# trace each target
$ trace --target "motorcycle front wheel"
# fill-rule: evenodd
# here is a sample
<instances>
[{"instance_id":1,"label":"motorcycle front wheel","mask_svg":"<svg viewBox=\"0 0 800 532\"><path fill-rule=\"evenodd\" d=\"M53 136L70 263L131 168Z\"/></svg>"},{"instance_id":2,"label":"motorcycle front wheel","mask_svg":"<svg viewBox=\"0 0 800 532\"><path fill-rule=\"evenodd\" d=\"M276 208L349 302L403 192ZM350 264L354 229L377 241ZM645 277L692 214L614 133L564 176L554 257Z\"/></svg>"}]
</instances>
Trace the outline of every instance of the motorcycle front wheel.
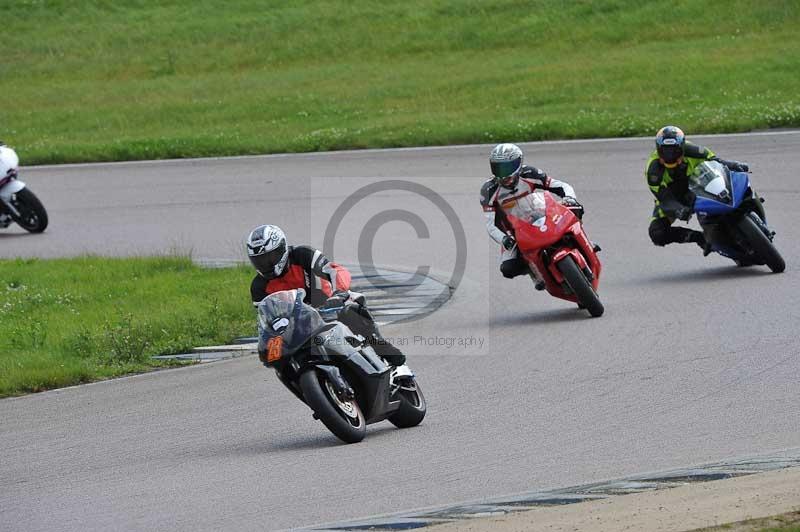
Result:
<instances>
[{"instance_id":1,"label":"motorcycle front wheel","mask_svg":"<svg viewBox=\"0 0 800 532\"><path fill-rule=\"evenodd\" d=\"M579 303L589 312L592 317L600 317L604 312L604 307L589 281L574 261L571 256L567 256L557 263L557 268L564 276L567 283L577 298Z\"/></svg>"},{"instance_id":2,"label":"motorcycle front wheel","mask_svg":"<svg viewBox=\"0 0 800 532\"><path fill-rule=\"evenodd\" d=\"M344 399L338 395L334 386L325 375L311 368L299 377L299 384L306 402L312 409L316 415L333 434L346 443L355 443L364 439L366 431L366 423L362 412L354 399Z\"/></svg>"},{"instance_id":3,"label":"motorcycle front wheel","mask_svg":"<svg viewBox=\"0 0 800 532\"><path fill-rule=\"evenodd\" d=\"M785 261L777 250L774 245L764 233L749 216L744 216L738 224L738 227L753 250L759 258L765 262L772 272L779 273L785 271Z\"/></svg>"},{"instance_id":4,"label":"motorcycle front wheel","mask_svg":"<svg viewBox=\"0 0 800 532\"><path fill-rule=\"evenodd\" d=\"M14 195L16 197L11 202L15 209L19 212L19 216L11 214L13 220L24 229L32 233L40 233L44 231L48 224L48 217L45 208L33 192L25 187Z\"/></svg>"}]
</instances>

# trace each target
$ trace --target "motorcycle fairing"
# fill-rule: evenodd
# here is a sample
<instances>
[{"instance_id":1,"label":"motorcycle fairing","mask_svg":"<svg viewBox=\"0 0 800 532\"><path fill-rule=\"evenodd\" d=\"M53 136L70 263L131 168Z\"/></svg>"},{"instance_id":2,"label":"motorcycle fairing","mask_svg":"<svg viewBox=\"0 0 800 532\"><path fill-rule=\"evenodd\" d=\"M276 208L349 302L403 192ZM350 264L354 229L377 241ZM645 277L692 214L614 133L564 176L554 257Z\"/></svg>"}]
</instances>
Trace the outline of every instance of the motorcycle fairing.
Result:
<instances>
[{"instance_id":1,"label":"motorcycle fairing","mask_svg":"<svg viewBox=\"0 0 800 532\"><path fill-rule=\"evenodd\" d=\"M355 398L368 424L374 423L385 419L400 407L400 401L389 401L391 366L378 356L370 345L363 345L356 349L347 339L356 337L344 324L336 323L334 327L315 338L304 365L318 367L333 367L344 371L354 388L360 392L356 394Z\"/></svg>"},{"instance_id":2,"label":"motorcycle fairing","mask_svg":"<svg viewBox=\"0 0 800 532\"><path fill-rule=\"evenodd\" d=\"M719 161L711 160L700 163L688 177L690 190L695 196L694 210L700 216L711 216L724 214L739 207L749 187L749 179L746 173L738 172L733 172Z\"/></svg>"},{"instance_id":3,"label":"motorcycle fairing","mask_svg":"<svg viewBox=\"0 0 800 532\"><path fill-rule=\"evenodd\" d=\"M701 221L709 216L717 216L726 214L738 208L745 198L750 187L749 177L746 173L740 172L730 172L725 179L725 187L722 192L727 196L722 197L710 193L703 189L695 188L696 199L695 201L694 210L698 215L698 219ZM725 201L725 198L731 199L730 202Z\"/></svg>"},{"instance_id":4,"label":"motorcycle fairing","mask_svg":"<svg viewBox=\"0 0 800 532\"><path fill-rule=\"evenodd\" d=\"M25 188L25 183L15 178L12 178L6 181L0 188L0 213L4 213L19 217L20 213L12 203L12 196ZM3 225L8 226L9 222Z\"/></svg>"},{"instance_id":5,"label":"motorcycle fairing","mask_svg":"<svg viewBox=\"0 0 800 532\"><path fill-rule=\"evenodd\" d=\"M1 199L7 202L11 200L11 196L16 193L20 191L26 187L25 183L17 179L11 179L0 187L0 199Z\"/></svg>"},{"instance_id":6,"label":"motorcycle fairing","mask_svg":"<svg viewBox=\"0 0 800 532\"><path fill-rule=\"evenodd\" d=\"M271 341L280 340L279 344L280 356L266 361L266 365L271 365L283 358L292 356L296 352L300 350L313 338L334 326L325 322L315 308L303 302L305 295L305 290L301 289L288 290L275 292L265 297L258 305L259 352L269 350Z\"/></svg>"},{"instance_id":7,"label":"motorcycle fairing","mask_svg":"<svg viewBox=\"0 0 800 532\"><path fill-rule=\"evenodd\" d=\"M551 194L537 190L526 196L531 198L528 205L523 204L521 198L517 203L506 216L514 231L514 234L520 249L543 248L554 244L562 237L565 227L571 226L580 221L573 212L556 201Z\"/></svg>"},{"instance_id":8,"label":"motorcycle fairing","mask_svg":"<svg viewBox=\"0 0 800 532\"><path fill-rule=\"evenodd\" d=\"M583 270L589 269L592 273L592 283L594 290L598 288L601 265L591 243L585 235L580 221L574 213L555 199L549 192L535 191L531 194L541 196L538 200L529 204L536 208L520 209L516 204L506 216L514 231L520 252L525 260L540 273L547 290L551 295L577 303L577 298L563 289L564 277L555 265L568 255L572 256L579 267ZM572 239L577 246L567 244L567 239ZM556 250L547 249L562 242ZM514 216L515 212L521 216Z\"/></svg>"}]
</instances>

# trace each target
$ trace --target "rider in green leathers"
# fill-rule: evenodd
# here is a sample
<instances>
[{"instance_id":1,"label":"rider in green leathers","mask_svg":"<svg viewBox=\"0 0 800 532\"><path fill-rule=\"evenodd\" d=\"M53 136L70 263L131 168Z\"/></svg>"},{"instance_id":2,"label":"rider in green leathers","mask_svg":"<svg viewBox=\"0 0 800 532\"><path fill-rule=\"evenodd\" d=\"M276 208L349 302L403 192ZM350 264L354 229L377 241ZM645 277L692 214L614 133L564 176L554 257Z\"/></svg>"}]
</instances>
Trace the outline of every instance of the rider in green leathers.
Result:
<instances>
[{"instance_id":1,"label":"rider in green leathers","mask_svg":"<svg viewBox=\"0 0 800 532\"><path fill-rule=\"evenodd\" d=\"M704 255L709 252L702 232L680 227L671 227L676 219L688 221L693 212L694 194L690 191L688 178L699 164L705 161L712 160L718 161L732 170L743 172L749 171L749 166L745 163L721 160L708 148L688 142L682 130L674 126L665 126L658 131L655 141L656 149L649 158L645 171L648 186L655 197L655 204L649 228L649 235L653 243L658 246L664 246L671 243L681 243L694 242L704 250Z\"/></svg>"}]
</instances>

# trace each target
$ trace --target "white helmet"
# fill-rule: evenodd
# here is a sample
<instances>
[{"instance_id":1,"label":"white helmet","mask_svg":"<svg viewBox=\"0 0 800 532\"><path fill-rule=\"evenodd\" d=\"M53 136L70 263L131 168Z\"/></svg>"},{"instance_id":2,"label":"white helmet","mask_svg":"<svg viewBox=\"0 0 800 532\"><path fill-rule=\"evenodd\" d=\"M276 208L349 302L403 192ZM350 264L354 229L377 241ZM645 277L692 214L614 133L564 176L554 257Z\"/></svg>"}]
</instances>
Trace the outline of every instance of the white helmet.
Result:
<instances>
[{"instance_id":1,"label":"white helmet","mask_svg":"<svg viewBox=\"0 0 800 532\"><path fill-rule=\"evenodd\" d=\"M259 275L267 279L272 279L284 275L288 262L289 251L285 234L279 227L272 225L261 225L252 230L249 234L246 244L248 256Z\"/></svg>"},{"instance_id":2,"label":"white helmet","mask_svg":"<svg viewBox=\"0 0 800 532\"><path fill-rule=\"evenodd\" d=\"M496 182L501 185L507 188L513 188L517 183L520 171L522 167L523 155L522 151L517 145L509 143L503 143L496 146L492 151L490 155L490 168Z\"/></svg>"},{"instance_id":3,"label":"white helmet","mask_svg":"<svg viewBox=\"0 0 800 532\"><path fill-rule=\"evenodd\" d=\"M18 172L19 158L14 150L4 145L0 141L0 180L1 180L7 177L16 177Z\"/></svg>"}]
</instances>

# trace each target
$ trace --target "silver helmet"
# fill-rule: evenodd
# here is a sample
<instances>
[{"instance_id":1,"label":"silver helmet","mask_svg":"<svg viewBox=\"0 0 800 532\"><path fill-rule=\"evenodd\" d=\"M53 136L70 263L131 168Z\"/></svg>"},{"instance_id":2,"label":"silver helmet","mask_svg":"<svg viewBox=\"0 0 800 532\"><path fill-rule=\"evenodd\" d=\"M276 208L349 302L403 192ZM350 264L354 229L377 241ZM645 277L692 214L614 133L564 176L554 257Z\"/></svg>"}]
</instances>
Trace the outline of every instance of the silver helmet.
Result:
<instances>
[{"instance_id":1,"label":"silver helmet","mask_svg":"<svg viewBox=\"0 0 800 532\"><path fill-rule=\"evenodd\" d=\"M490 166L493 177L498 184L507 188L513 188L517 183L522 166L523 156L522 150L517 145L509 143L504 143L496 145L490 155Z\"/></svg>"},{"instance_id":2,"label":"silver helmet","mask_svg":"<svg viewBox=\"0 0 800 532\"><path fill-rule=\"evenodd\" d=\"M252 230L248 236L246 244L248 256L256 271L264 278L271 279L284 275L288 262L289 250L285 234L279 227L272 225L261 225Z\"/></svg>"}]
</instances>

